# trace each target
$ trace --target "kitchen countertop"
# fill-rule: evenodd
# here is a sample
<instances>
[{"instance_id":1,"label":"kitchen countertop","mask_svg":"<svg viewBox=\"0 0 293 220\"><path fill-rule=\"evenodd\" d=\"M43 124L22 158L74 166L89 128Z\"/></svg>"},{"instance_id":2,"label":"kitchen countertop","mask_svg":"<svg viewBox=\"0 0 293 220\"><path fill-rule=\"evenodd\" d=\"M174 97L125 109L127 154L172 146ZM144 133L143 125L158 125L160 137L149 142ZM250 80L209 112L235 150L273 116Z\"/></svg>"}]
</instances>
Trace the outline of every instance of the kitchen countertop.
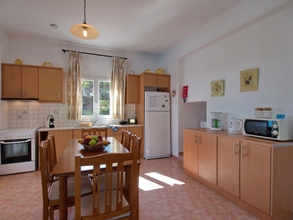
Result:
<instances>
[{"instance_id":1,"label":"kitchen countertop","mask_svg":"<svg viewBox=\"0 0 293 220\"><path fill-rule=\"evenodd\" d=\"M124 127L141 127L144 125L138 124L130 124L122 125L118 124L120 125L106 125L90 126L84 126L86 127L76 126L61 127L49 128L45 127L43 128L39 128L38 131L42 131L57 130L61 130L78 129L85 129L89 128L87 129L94 128L110 128L110 126L115 126L123 128Z\"/></svg>"},{"instance_id":2,"label":"kitchen countertop","mask_svg":"<svg viewBox=\"0 0 293 220\"><path fill-rule=\"evenodd\" d=\"M245 135L241 133L229 133L228 131L222 130L212 130L208 128L185 128L183 129L189 130L203 132L216 135L225 137L229 138L233 138L237 139L241 141L246 141L253 142L256 144L261 144L265 146L272 147L293 147L293 140L285 141L283 141L271 140L258 137L252 137L248 135Z\"/></svg>"}]
</instances>

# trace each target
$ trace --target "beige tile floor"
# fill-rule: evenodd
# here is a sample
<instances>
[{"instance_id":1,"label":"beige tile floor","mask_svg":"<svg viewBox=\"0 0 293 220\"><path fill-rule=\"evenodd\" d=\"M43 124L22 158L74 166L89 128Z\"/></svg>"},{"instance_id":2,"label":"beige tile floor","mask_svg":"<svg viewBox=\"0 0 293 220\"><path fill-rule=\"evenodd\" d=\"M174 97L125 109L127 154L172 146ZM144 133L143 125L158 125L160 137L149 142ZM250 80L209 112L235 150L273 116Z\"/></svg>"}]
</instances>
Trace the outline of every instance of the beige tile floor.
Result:
<instances>
[{"instance_id":1,"label":"beige tile floor","mask_svg":"<svg viewBox=\"0 0 293 220\"><path fill-rule=\"evenodd\" d=\"M170 158L151 160L143 160L140 169L140 189L139 193L140 207L140 220L149 220L153 219L164 220L191 220L195 219L206 220L212 219L235 220L256 220L257 218L220 196L186 175L183 170L181 158L174 157ZM0 176L0 220L22 220L38 220L42 219L42 201L41 182L40 171L4 176ZM68 210L69 219L74 219L74 207L70 207ZM58 219L58 211L55 211L55 219Z\"/></svg>"}]
</instances>

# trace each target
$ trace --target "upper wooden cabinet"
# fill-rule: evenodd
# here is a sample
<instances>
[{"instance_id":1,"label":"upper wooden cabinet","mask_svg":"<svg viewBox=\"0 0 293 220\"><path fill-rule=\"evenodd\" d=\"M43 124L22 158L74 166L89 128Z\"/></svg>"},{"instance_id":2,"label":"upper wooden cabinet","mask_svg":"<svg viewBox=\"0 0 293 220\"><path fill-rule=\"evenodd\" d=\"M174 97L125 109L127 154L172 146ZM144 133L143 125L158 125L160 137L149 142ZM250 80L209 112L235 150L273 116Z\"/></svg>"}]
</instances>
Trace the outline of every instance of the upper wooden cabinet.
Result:
<instances>
[{"instance_id":1,"label":"upper wooden cabinet","mask_svg":"<svg viewBox=\"0 0 293 220\"><path fill-rule=\"evenodd\" d=\"M62 68L39 68L39 101L42 102L63 102L63 73Z\"/></svg>"},{"instance_id":2,"label":"upper wooden cabinet","mask_svg":"<svg viewBox=\"0 0 293 220\"><path fill-rule=\"evenodd\" d=\"M126 104L136 103L139 103L140 99L140 79L139 75L128 74L127 76L126 74L126 100L125 98Z\"/></svg>"},{"instance_id":3,"label":"upper wooden cabinet","mask_svg":"<svg viewBox=\"0 0 293 220\"><path fill-rule=\"evenodd\" d=\"M2 63L2 89L1 100L37 100L40 102L55 102L59 103L63 102L64 92L64 85L63 72L62 68L51 67L35 66L31 65L11 64Z\"/></svg>"},{"instance_id":4,"label":"upper wooden cabinet","mask_svg":"<svg viewBox=\"0 0 293 220\"><path fill-rule=\"evenodd\" d=\"M144 77L144 86L156 87L161 88L169 88L170 86L170 75L149 73L143 73Z\"/></svg>"},{"instance_id":5,"label":"upper wooden cabinet","mask_svg":"<svg viewBox=\"0 0 293 220\"><path fill-rule=\"evenodd\" d=\"M2 93L1 100L38 100L38 68L29 66L22 65L8 64L2 64Z\"/></svg>"}]
</instances>

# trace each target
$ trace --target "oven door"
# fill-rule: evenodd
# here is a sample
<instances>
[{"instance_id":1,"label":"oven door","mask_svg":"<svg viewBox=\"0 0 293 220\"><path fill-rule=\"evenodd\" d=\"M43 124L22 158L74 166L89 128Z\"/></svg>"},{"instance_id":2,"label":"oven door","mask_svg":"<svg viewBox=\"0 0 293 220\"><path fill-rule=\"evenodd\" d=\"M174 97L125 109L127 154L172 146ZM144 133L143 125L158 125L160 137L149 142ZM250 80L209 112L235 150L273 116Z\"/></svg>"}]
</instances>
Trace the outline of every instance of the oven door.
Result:
<instances>
[{"instance_id":1,"label":"oven door","mask_svg":"<svg viewBox=\"0 0 293 220\"><path fill-rule=\"evenodd\" d=\"M20 139L16 140L10 140L0 141L1 154L1 158L0 165L7 164L17 163L31 161L35 159L32 151L34 151L33 148L33 139Z\"/></svg>"}]
</instances>

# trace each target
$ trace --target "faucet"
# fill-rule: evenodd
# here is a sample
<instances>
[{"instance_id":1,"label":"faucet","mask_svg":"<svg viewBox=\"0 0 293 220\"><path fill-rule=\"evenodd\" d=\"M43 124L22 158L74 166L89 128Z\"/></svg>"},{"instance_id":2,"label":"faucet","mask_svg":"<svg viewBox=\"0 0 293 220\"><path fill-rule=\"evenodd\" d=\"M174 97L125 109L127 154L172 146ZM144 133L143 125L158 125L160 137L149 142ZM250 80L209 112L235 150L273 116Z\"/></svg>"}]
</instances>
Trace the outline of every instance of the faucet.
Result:
<instances>
[{"instance_id":1,"label":"faucet","mask_svg":"<svg viewBox=\"0 0 293 220\"><path fill-rule=\"evenodd\" d=\"M92 122L93 124L94 127L98 121L99 120L96 120Z\"/></svg>"}]
</instances>

